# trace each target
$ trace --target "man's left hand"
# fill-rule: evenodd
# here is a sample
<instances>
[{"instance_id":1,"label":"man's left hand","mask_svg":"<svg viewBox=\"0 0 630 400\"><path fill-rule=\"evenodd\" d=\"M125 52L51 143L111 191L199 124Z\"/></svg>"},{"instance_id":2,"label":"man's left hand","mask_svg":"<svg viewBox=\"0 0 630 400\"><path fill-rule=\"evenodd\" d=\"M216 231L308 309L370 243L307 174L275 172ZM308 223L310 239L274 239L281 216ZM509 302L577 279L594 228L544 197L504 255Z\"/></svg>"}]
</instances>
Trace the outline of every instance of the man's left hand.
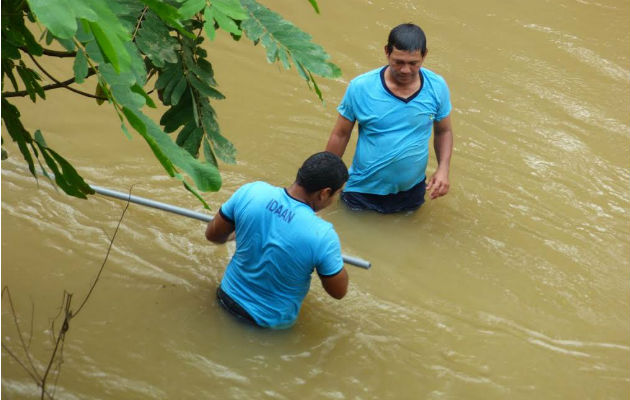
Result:
<instances>
[{"instance_id":1,"label":"man's left hand","mask_svg":"<svg viewBox=\"0 0 630 400\"><path fill-rule=\"evenodd\" d=\"M445 195L448 193L450 186L448 175L448 172L438 169L430 178L428 182L426 187L426 191L429 192L430 197L432 200Z\"/></svg>"}]
</instances>

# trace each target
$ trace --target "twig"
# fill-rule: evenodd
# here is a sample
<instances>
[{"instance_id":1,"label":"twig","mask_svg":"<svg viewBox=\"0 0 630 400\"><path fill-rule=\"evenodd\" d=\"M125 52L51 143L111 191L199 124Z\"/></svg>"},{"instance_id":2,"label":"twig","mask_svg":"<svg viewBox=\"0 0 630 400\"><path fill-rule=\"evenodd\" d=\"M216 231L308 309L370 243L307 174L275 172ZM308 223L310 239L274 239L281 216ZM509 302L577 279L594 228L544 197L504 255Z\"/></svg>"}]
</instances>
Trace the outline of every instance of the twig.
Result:
<instances>
[{"instance_id":1,"label":"twig","mask_svg":"<svg viewBox=\"0 0 630 400\"><path fill-rule=\"evenodd\" d=\"M75 82L75 78L73 78L57 83L43 86L42 89L45 91L60 88L65 88L69 85ZM29 95L29 93L26 89L21 91L7 92L2 92L2 97L8 98L13 97L23 97ZM87 77L94 75L97 72L91 69L88 73ZM85 94L89 97L96 98L96 96L89 94Z\"/></svg>"},{"instance_id":2,"label":"twig","mask_svg":"<svg viewBox=\"0 0 630 400\"><path fill-rule=\"evenodd\" d=\"M28 349L30 350L30 348L32 341L34 329L34 322L35 306L33 301L31 297L31 314L30 329L29 340L27 348Z\"/></svg>"},{"instance_id":3,"label":"twig","mask_svg":"<svg viewBox=\"0 0 630 400\"><path fill-rule=\"evenodd\" d=\"M21 344L24 351L26 355L28 363L32 369L32 373L39 379L41 379L35 367L23 337L21 330L20 325L17 319L17 314L16 314L10 291L8 287L9 286L5 286L2 291L2 297L6 291L12 315Z\"/></svg>"},{"instance_id":4,"label":"twig","mask_svg":"<svg viewBox=\"0 0 630 400\"><path fill-rule=\"evenodd\" d=\"M4 350L25 370L38 385L40 385L40 378L34 375L32 371L25 365L22 362L4 343L1 343L1 346L3 350Z\"/></svg>"},{"instance_id":5,"label":"twig","mask_svg":"<svg viewBox=\"0 0 630 400\"><path fill-rule=\"evenodd\" d=\"M42 54L44 55L62 58L67 58L76 57L77 54L76 51L60 51L42 48ZM25 47L20 47L20 50L24 51L25 53L29 53L28 49Z\"/></svg>"},{"instance_id":6,"label":"twig","mask_svg":"<svg viewBox=\"0 0 630 400\"><path fill-rule=\"evenodd\" d=\"M149 8L148 6L145 6L141 14L138 19L136 26L132 35L132 41L135 41L135 38L141 26L144 19L144 17Z\"/></svg>"},{"instance_id":7,"label":"twig","mask_svg":"<svg viewBox=\"0 0 630 400\"><path fill-rule=\"evenodd\" d=\"M118 232L126 212L128 209L131 202L127 201L111 239L105 257L94 281L83 301L77 310L74 314L75 318L82 309L91 295L95 287L98 282L103 271L106 263L109 257L113 244ZM131 195L132 186L129 190L129 197Z\"/></svg>"},{"instance_id":8,"label":"twig","mask_svg":"<svg viewBox=\"0 0 630 400\"><path fill-rule=\"evenodd\" d=\"M41 391L42 389L41 398L43 400L46 392L45 390L46 382L53 363L56 357L57 351L64 345L62 344L69 327L69 322L72 317L72 313L70 310L72 295L64 291L65 298L66 300L64 322L60 331L47 367L41 381Z\"/></svg>"},{"instance_id":9,"label":"twig","mask_svg":"<svg viewBox=\"0 0 630 400\"><path fill-rule=\"evenodd\" d=\"M64 88L69 90L73 92L87 97L94 98L101 100L107 100L107 98L103 98L77 89L75 89L69 86L70 83L64 87ZM44 69L30 53L27 53L36 66L47 76L57 84L62 83L59 81ZM74 77L72 83L74 83Z\"/></svg>"}]
</instances>

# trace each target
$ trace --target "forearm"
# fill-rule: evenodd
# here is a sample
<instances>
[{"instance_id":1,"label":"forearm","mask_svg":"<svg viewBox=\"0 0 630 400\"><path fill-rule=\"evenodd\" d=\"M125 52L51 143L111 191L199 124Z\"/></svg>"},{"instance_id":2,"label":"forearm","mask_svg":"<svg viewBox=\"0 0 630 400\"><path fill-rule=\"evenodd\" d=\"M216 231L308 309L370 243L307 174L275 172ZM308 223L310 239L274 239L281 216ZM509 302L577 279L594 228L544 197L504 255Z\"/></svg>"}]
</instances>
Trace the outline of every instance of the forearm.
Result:
<instances>
[{"instance_id":1,"label":"forearm","mask_svg":"<svg viewBox=\"0 0 630 400\"><path fill-rule=\"evenodd\" d=\"M442 169L448 172L450 168L450 163L452 154L453 144L453 135L451 130L443 131L436 134L434 140L434 148L438 165L438 169Z\"/></svg>"},{"instance_id":2,"label":"forearm","mask_svg":"<svg viewBox=\"0 0 630 400\"><path fill-rule=\"evenodd\" d=\"M327 144L325 150L334 154L340 157L342 157L349 141L349 136L343 136L339 135L331 134Z\"/></svg>"},{"instance_id":3,"label":"forearm","mask_svg":"<svg viewBox=\"0 0 630 400\"><path fill-rule=\"evenodd\" d=\"M344 117L339 115L331 133L327 144L325 150L337 155L337 156L342 157L344 153L350 138L352 130L354 126L355 121L350 121Z\"/></svg>"}]
</instances>

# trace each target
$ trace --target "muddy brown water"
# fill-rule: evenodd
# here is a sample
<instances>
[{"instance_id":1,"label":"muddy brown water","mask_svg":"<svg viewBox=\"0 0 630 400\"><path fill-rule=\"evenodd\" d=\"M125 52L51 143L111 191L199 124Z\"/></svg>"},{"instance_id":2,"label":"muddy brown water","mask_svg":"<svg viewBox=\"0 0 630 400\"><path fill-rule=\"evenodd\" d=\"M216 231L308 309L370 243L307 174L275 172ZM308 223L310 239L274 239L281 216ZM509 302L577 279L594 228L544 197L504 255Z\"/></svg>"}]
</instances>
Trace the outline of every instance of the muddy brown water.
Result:
<instances>
[{"instance_id":1,"label":"muddy brown water","mask_svg":"<svg viewBox=\"0 0 630 400\"><path fill-rule=\"evenodd\" d=\"M348 296L340 302L327 297L315 279L295 328L277 333L244 327L220 309L213 296L234 247L208 245L203 235L203 223L135 205L129 207L96 290L68 331L55 396L61 399L579 399L627 399L630 393L630 224L630 143L630 5L627 1L599 0L508 2L320 0L321 16L314 15L307 1L264 1L315 37L344 71L340 80L318 80L326 101L322 105L297 74L266 63L263 50L244 41L236 44L223 34L208 48L225 100L216 104L222 129L238 148L238 164L221 166L225 184L220 192L203 195L215 210L242 183L262 179L277 185L289 185L302 159L324 147L347 82L356 75L385 63L382 49L388 31L400 22L414 21L426 29L430 51L425 66L445 76L452 92L455 143L449 196L428 203L415 213L390 216L351 213L336 203L320 215L335 224L345 253L371 260L370 271L348 266L351 280ZM64 290L73 293L76 308L100 268L124 204L97 195L84 202L57 193L43 180L39 186L28 176L15 146L5 142L12 158L2 162L2 285L10 288L20 327L41 372L52 349L50 321L58 312ZM37 106L18 100L28 129L41 128L49 143L71 159L90 183L139 195L201 211L199 203L165 175L141 138L126 139L112 110L58 89ZM2 353L2 398L39 398L37 386L4 349ZM2 301L2 343L25 361L6 294ZM51 72L64 78L63 64L50 64ZM344 160L350 163L355 136ZM432 153L428 172L436 167Z\"/></svg>"}]
</instances>

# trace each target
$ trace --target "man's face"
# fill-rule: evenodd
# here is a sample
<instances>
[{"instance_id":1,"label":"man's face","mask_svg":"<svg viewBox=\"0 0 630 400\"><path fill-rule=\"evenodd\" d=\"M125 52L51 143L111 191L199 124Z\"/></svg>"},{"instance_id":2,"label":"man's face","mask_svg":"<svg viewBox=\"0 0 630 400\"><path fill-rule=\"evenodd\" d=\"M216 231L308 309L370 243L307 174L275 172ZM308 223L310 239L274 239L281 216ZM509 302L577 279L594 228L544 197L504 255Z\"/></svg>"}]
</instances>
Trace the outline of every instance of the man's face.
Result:
<instances>
[{"instance_id":1,"label":"man's face","mask_svg":"<svg viewBox=\"0 0 630 400\"><path fill-rule=\"evenodd\" d=\"M393 46L391 54L387 54L387 49L385 50L390 70L390 75L398 84L408 84L414 82L419 76L419 71L424 60L424 58L421 54L420 50L414 51L412 52L400 50L394 47Z\"/></svg>"}]
</instances>

